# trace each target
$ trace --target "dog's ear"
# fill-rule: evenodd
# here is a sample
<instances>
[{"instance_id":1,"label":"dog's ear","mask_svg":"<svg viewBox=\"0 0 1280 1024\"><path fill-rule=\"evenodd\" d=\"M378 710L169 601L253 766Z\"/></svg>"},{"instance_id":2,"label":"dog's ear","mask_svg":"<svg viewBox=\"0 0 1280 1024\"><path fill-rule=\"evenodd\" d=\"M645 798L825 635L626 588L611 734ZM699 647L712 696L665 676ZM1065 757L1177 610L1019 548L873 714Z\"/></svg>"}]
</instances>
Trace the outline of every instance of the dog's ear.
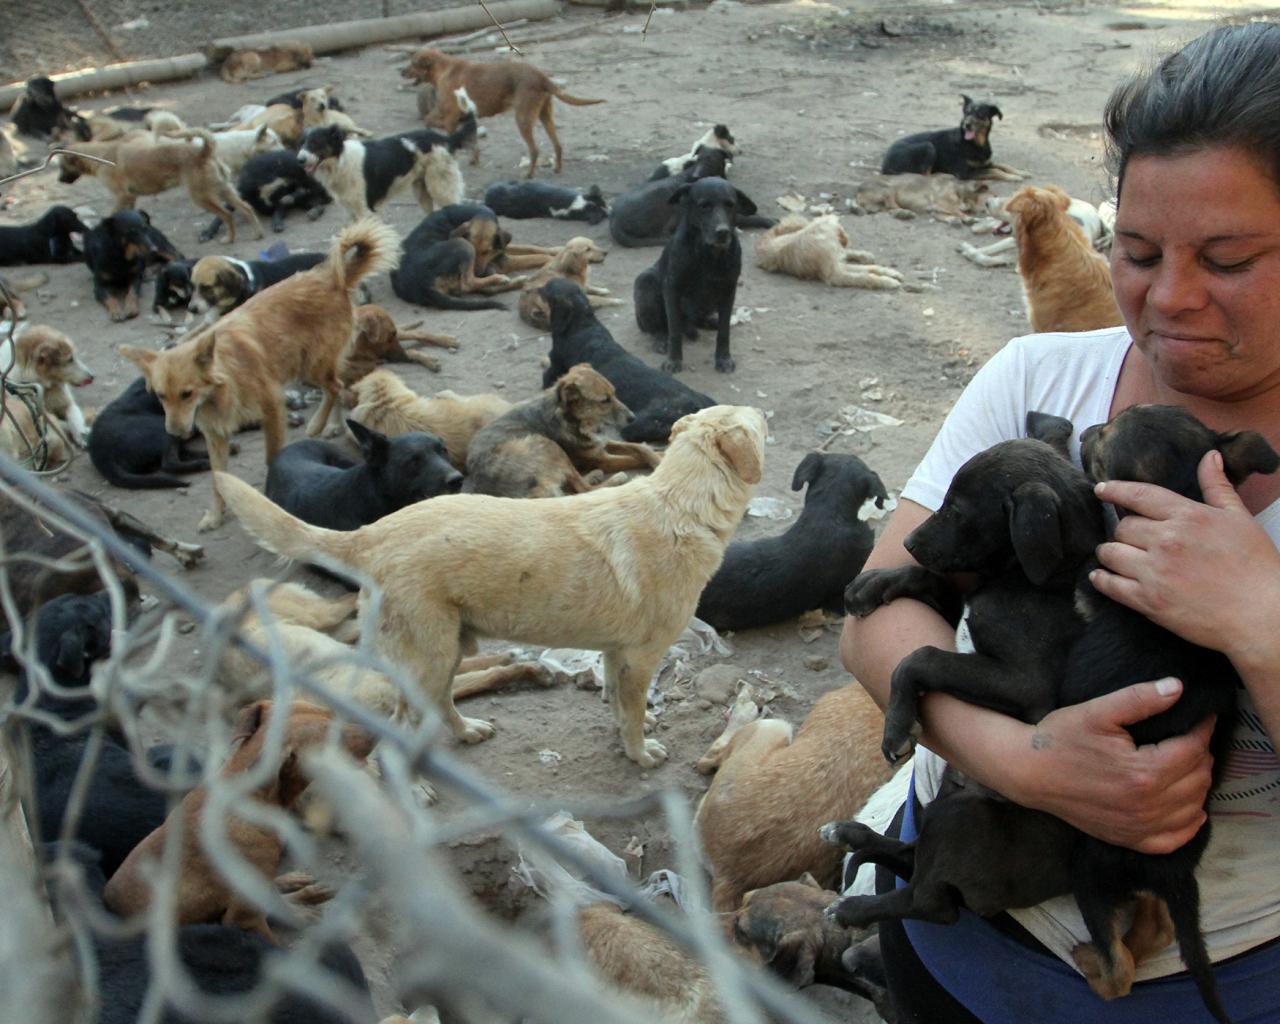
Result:
<instances>
[{"instance_id":1,"label":"dog's ear","mask_svg":"<svg viewBox=\"0 0 1280 1024\"><path fill-rule=\"evenodd\" d=\"M233 747L242 745L256 733L264 724L273 702L264 699L257 701L242 709L237 719L231 741Z\"/></svg>"},{"instance_id":2,"label":"dog's ear","mask_svg":"<svg viewBox=\"0 0 1280 1024\"><path fill-rule=\"evenodd\" d=\"M756 484L762 479L762 457L755 437L743 426L733 426L716 432L715 443L722 455L742 480L749 484Z\"/></svg>"},{"instance_id":3,"label":"dog's ear","mask_svg":"<svg viewBox=\"0 0 1280 1024\"><path fill-rule=\"evenodd\" d=\"M671 196L668 201L672 205L676 205L683 201L684 196L688 193L692 186L692 183L685 183L680 186Z\"/></svg>"},{"instance_id":4,"label":"dog's ear","mask_svg":"<svg viewBox=\"0 0 1280 1024\"><path fill-rule=\"evenodd\" d=\"M989 104L989 108L993 116L998 118L1003 119L1003 115L999 107L993 104Z\"/></svg>"},{"instance_id":5,"label":"dog's ear","mask_svg":"<svg viewBox=\"0 0 1280 1024\"><path fill-rule=\"evenodd\" d=\"M812 483L822 472L825 457L819 452L810 452L803 458L794 471L791 487L792 491L799 491L807 484Z\"/></svg>"},{"instance_id":6,"label":"dog's ear","mask_svg":"<svg viewBox=\"0 0 1280 1024\"><path fill-rule=\"evenodd\" d=\"M973 110L974 104L971 98L967 95L961 93L962 99L962 109L965 114L969 113Z\"/></svg>"},{"instance_id":7,"label":"dog's ear","mask_svg":"<svg viewBox=\"0 0 1280 1024\"><path fill-rule=\"evenodd\" d=\"M737 204L736 213L746 215L755 215L757 212L757 206L751 199L735 187L734 191Z\"/></svg>"},{"instance_id":8,"label":"dog's ear","mask_svg":"<svg viewBox=\"0 0 1280 1024\"><path fill-rule=\"evenodd\" d=\"M822 948L822 940L820 935L809 929L800 929L784 933L774 945L766 961L775 973L797 988L804 988L814 983L815 965Z\"/></svg>"},{"instance_id":9,"label":"dog's ear","mask_svg":"<svg viewBox=\"0 0 1280 1024\"><path fill-rule=\"evenodd\" d=\"M367 463L374 465L385 464L389 448L389 441L386 435L369 429L362 424L352 419L347 419L346 424L359 445Z\"/></svg>"},{"instance_id":10,"label":"dog's ear","mask_svg":"<svg viewBox=\"0 0 1280 1024\"><path fill-rule=\"evenodd\" d=\"M150 379L149 372L152 365L159 355L157 352L150 350L122 344L118 349L119 354L133 362L141 369L148 380L148 388Z\"/></svg>"},{"instance_id":11,"label":"dog's ear","mask_svg":"<svg viewBox=\"0 0 1280 1024\"><path fill-rule=\"evenodd\" d=\"M1047 582L1059 567L1064 555L1059 501L1054 491L1046 483L1030 482L1021 485L1014 491L1009 503L1008 516L1011 541L1018 561L1030 581L1038 586Z\"/></svg>"},{"instance_id":12,"label":"dog's ear","mask_svg":"<svg viewBox=\"0 0 1280 1024\"><path fill-rule=\"evenodd\" d=\"M1070 459L1069 442L1074 430L1073 424L1067 418L1032 410L1027 413L1025 424L1027 437L1049 444L1065 457Z\"/></svg>"},{"instance_id":13,"label":"dog's ear","mask_svg":"<svg viewBox=\"0 0 1280 1024\"><path fill-rule=\"evenodd\" d=\"M824 887L819 883L811 872L805 871L796 881L801 884L811 888L824 889Z\"/></svg>"},{"instance_id":14,"label":"dog's ear","mask_svg":"<svg viewBox=\"0 0 1280 1024\"><path fill-rule=\"evenodd\" d=\"M71 630L60 634L54 667L65 679L80 680L85 672L83 638L78 630Z\"/></svg>"},{"instance_id":15,"label":"dog's ear","mask_svg":"<svg viewBox=\"0 0 1280 1024\"><path fill-rule=\"evenodd\" d=\"M212 366L217 335L215 331L210 330L195 342L193 359L195 366L206 373Z\"/></svg>"},{"instance_id":16,"label":"dog's ear","mask_svg":"<svg viewBox=\"0 0 1280 1024\"><path fill-rule=\"evenodd\" d=\"M1216 446L1222 455L1225 474L1233 485L1238 485L1253 473L1271 474L1280 468L1280 457L1263 436L1256 431L1245 430L1218 435Z\"/></svg>"}]
</instances>

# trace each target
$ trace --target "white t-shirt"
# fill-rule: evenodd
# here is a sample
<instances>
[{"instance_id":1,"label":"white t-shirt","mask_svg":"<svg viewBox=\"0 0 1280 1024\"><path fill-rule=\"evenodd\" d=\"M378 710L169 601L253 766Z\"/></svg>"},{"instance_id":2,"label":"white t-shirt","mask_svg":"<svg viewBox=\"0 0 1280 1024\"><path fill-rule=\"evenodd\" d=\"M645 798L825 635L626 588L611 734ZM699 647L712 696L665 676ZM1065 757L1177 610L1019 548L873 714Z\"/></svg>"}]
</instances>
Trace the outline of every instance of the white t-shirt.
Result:
<instances>
[{"instance_id":1,"label":"white t-shirt","mask_svg":"<svg viewBox=\"0 0 1280 1024\"><path fill-rule=\"evenodd\" d=\"M1080 333L1030 335L1014 339L978 372L958 400L901 496L932 510L939 507L954 473L973 455L1001 441L1025 436L1025 416L1030 409L1066 417L1076 426L1071 443L1073 461L1080 464L1079 435L1086 427L1106 421L1130 338L1124 327ZM1247 693L1242 692L1238 721L1209 806L1213 827L1211 840L1198 870L1202 924L1211 959L1221 961L1280 935L1280 853L1276 820L1280 812L1280 762ZM1089 938L1073 897L1067 896L1013 914L1036 938L1069 964L1073 945ZM933 798L944 763L935 753L920 747L916 757L917 794L924 803ZM1138 967L1139 981L1174 973L1185 969L1173 944ZM1280 547L1280 504L1278 500L1255 517Z\"/></svg>"}]
</instances>

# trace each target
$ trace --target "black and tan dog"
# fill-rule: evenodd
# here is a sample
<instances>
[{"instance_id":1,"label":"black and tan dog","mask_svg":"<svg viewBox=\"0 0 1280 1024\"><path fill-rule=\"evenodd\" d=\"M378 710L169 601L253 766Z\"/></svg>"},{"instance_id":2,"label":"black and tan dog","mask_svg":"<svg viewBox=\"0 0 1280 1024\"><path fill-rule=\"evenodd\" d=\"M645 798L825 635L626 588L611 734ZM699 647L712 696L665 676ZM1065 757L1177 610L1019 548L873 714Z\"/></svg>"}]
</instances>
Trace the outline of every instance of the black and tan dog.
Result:
<instances>
[{"instance_id":1,"label":"black and tan dog","mask_svg":"<svg viewBox=\"0 0 1280 1024\"><path fill-rule=\"evenodd\" d=\"M989 139L994 118L1004 117L997 105L986 102L976 102L962 94L962 119L959 127L911 134L895 141L886 152L881 165L881 174L915 173L920 174L949 174L961 179L992 178L1003 180L1022 180L1026 174L992 161L992 150Z\"/></svg>"},{"instance_id":2,"label":"black and tan dog","mask_svg":"<svg viewBox=\"0 0 1280 1024\"><path fill-rule=\"evenodd\" d=\"M511 497L550 497L586 492L595 486L582 475L595 470L608 474L632 469L657 467L661 457L645 444L603 440L597 431L607 422L621 427L633 418L630 410L618 400L611 384L587 364L578 364L538 396L520 403L476 433L468 449L464 492Z\"/></svg>"},{"instance_id":3,"label":"black and tan dog","mask_svg":"<svg viewBox=\"0 0 1280 1024\"><path fill-rule=\"evenodd\" d=\"M28 264L80 262L85 257L75 242L74 235L84 236L89 230L70 207L58 205L49 208L40 218L30 224L15 226L0 226L0 266Z\"/></svg>"},{"instance_id":4,"label":"black and tan dog","mask_svg":"<svg viewBox=\"0 0 1280 1024\"><path fill-rule=\"evenodd\" d=\"M521 288L524 278L489 272L492 261L501 253L502 239L490 210L490 217L478 216L467 218L446 240L415 243L413 238L425 224L420 224L406 241L399 267L390 274L393 292L402 300L418 305L459 310L504 309L506 305L494 299L462 297L474 293L491 294ZM466 204L453 204L433 213L427 220L451 210L468 210ZM467 237L475 232L487 241L475 243Z\"/></svg>"},{"instance_id":5,"label":"black and tan dog","mask_svg":"<svg viewBox=\"0 0 1280 1024\"><path fill-rule=\"evenodd\" d=\"M84 236L85 260L93 276L94 298L104 305L114 322L138 316L141 290L148 264L156 250L149 220L141 211L121 210L105 218Z\"/></svg>"}]
</instances>

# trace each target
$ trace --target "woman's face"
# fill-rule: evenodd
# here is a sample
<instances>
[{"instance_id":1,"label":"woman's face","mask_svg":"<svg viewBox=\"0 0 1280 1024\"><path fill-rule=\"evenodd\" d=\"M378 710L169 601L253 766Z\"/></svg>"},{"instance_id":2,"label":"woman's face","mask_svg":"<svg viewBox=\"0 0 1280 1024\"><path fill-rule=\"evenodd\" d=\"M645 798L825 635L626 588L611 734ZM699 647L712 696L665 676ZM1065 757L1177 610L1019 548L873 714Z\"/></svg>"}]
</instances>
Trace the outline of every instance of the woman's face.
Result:
<instances>
[{"instance_id":1,"label":"woman's face","mask_svg":"<svg viewBox=\"0 0 1280 1024\"><path fill-rule=\"evenodd\" d=\"M1223 401L1247 400L1272 389L1280 397L1280 189L1256 159L1239 148L1214 148L1176 156L1137 156L1126 167L1117 215L1111 267L1116 299L1137 347L1147 358L1159 383L1183 394Z\"/></svg>"}]
</instances>

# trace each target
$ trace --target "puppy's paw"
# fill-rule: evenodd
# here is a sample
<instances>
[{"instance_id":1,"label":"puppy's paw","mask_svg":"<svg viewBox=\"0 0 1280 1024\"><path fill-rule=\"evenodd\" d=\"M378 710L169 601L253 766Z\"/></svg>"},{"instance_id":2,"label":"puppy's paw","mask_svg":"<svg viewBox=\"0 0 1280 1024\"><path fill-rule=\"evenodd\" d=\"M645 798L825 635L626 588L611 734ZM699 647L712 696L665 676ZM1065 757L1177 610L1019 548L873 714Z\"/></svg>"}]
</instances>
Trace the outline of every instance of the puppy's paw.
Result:
<instances>
[{"instance_id":1,"label":"puppy's paw","mask_svg":"<svg viewBox=\"0 0 1280 1024\"><path fill-rule=\"evenodd\" d=\"M864 905L867 897L851 896L836 900L824 909L823 916L843 928L864 928L870 923L866 918Z\"/></svg>"},{"instance_id":2,"label":"puppy's paw","mask_svg":"<svg viewBox=\"0 0 1280 1024\"><path fill-rule=\"evenodd\" d=\"M673 374L681 372L683 368L682 360L674 360L669 358L663 362L661 368L663 372ZM665 351L665 346L663 350Z\"/></svg>"},{"instance_id":3,"label":"puppy's paw","mask_svg":"<svg viewBox=\"0 0 1280 1024\"><path fill-rule=\"evenodd\" d=\"M652 739L645 739L642 750L635 753L628 752L628 756L643 768L654 768L666 760L668 756L666 749L659 741Z\"/></svg>"},{"instance_id":4,"label":"puppy's paw","mask_svg":"<svg viewBox=\"0 0 1280 1024\"><path fill-rule=\"evenodd\" d=\"M735 360L730 356L721 357L717 356L715 360L715 368L718 372L727 373L734 372L736 368Z\"/></svg>"},{"instance_id":5,"label":"puppy's paw","mask_svg":"<svg viewBox=\"0 0 1280 1024\"><path fill-rule=\"evenodd\" d=\"M460 716L463 727L462 731L458 734L458 739L467 744L474 744L494 736L495 729L491 722L482 719Z\"/></svg>"},{"instance_id":6,"label":"puppy's paw","mask_svg":"<svg viewBox=\"0 0 1280 1024\"><path fill-rule=\"evenodd\" d=\"M850 852L856 852L867 839L877 835L869 826L854 820L831 821L820 827L818 831L821 839L830 845L838 847Z\"/></svg>"},{"instance_id":7,"label":"puppy's paw","mask_svg":"<svg viewBox=\"0 0 1280 1024\"><path fill-rule=\"evenodd\" d=\"M218 528L222 525L224 518L223 514L209 510L204 513L197 526L198 532L207 532Z\"/></svg>"},{"instance_id":8,"label":"puppy's paw","mask_svg":"<svg viewBox=\"0 0 1280 1024\"><path fill-rule=\"evenodd\" d=\"M894 599L898 572L893 568L864 570L850 582L843 593L846 613L860 618L865 617Z\"/></svg>"},{"instance_id":9,"label":"puppy's paw","mask_svg":"<svg viewBox=\"0 0 1280 1024\"><path fill-rule=\"evenodd\" d=\"M882 753L888 763L895 766L899 764L913 753L916 741L922 731L921 724L913 719L905 735L898 729L894 729L891 733L887 724L882 749Z\"/></svg>"}]
</instances>

